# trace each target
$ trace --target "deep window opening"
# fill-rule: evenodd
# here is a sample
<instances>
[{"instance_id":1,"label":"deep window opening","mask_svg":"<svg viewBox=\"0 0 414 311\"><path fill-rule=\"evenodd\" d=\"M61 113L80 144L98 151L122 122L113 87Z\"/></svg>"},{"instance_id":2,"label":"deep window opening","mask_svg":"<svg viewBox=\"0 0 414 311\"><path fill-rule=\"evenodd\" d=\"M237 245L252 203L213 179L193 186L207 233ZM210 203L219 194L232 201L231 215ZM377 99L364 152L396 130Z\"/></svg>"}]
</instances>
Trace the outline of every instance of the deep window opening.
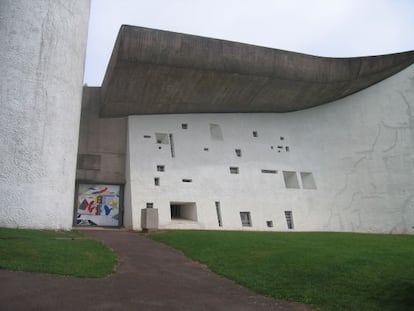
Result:
<instances>
[{"instance_id":1,"label":"deep window opening","mask_svg":"<svg viewBox=\"0 0 414 311\"><path fill-rule=\"evenodd\" d=\"M220 125L216 124L211 124L209 125L210 129L210 135L213 140L217 140L221 141L223 140L223 136Z\"/></svg>"},{"instance_id":2,"label":"deep window opening","mask_svg":"<svg viewBox=\"0 0 414 311\"><path fill-rule=\"evenodd\" d=\"M300 172L300 174L302 182L303 189L317 189L315 181L312 173L310 172Z\"/></svg>"},{"instance_id":3,"label":"deep window opening","mask_svg":"<svg viewBox=\"0 0 414 311\"><path fill-rule=\"evenodd\" d=\"M164 172L165 170L165 166L163 165L157 165L157 167L156 167L158 172Z\"/></svg>"},{"instance_id":4,"label":"deep window opening","mask_svg":"<svg viewBox=\"0 0 414 311\"><path fill-rule=\"evenodd\" d=\"M170 202L170 206L171 218L172 220L176 219L177 220L181 219L188 220L197 221L197 214L196 203L194 202Z\"/></svg>"},{"instance_id":5,"label":"deep window opening","mask_svg":"<svg viewBox=\"0 0 414 311\"><path fill-rule=\"evenodd\" d=\"M270 221L266 221L267 228L268 227L273 227L273 221L269 220Z\"/></svg>"},{"instance_id":6,"label":"deep window opening","mask_svg":"<svg viewBox=\"0 0 414 311\"><path fill-rule=\"evenodd\" d=\"M187 183L191 183L192 181L192 179L182 179L182 182Z\"/></svg>"},{"instance_id":7,"label":"deep window opening","mask_svg":"<svg viewBox=\"0 0 414 311\"><path fill-rule=\"evenodd\" d=\"M287 188L291 188L298 189L300 188L299 183L296 172L294 171L283 171L283 175L286 189Z\"/></svg>"},{"instance_id":8,"label":"deep window opening","mask_svg":"<svg viewBox=\"0 0 414 311\"><path fill-rule=\"evenodd\" d=\"M253 226L252 225L251 219L250 212L240 212L240 215L242 226L247 227Z\"/></svg>"},{"instance_id":9,"label":"deep window opening","mask_svg":"<svg viewBox=\"0 0 414 311\"><path fill-rule=\"evenodd\" d=\"M155 186L159 186L160 184L160 178L159 177L155 177L154 180L154 184Z\"/></svg>"},{"instance_id":10,"label":"deep window opening","mask_svg":"<svg viewBox=\"0 0 414 311\"><path fill-rule=\"evenodd\" d=\"M253 131L252 133L253 137L258 137L258 132L257 131Z\"/></svg>"},{"instance_id":11,"label":"deep window opening","mask_svg":"<svg viewBox=\"0 0 414 311\"><path fill-rule=\"evenodd\" d=\"M182 123L181 126L181 128L186 130L187 128L188 130L188 124L186 123Z\"/></svg>"},{"instance_id":12,"label":"deep window opening","mask_svg":"<svg viewBox=\"0 0 414 311\"><path fill-rule=\"evenodd\" d=\"M239 168L237 167L230 167L229 170L230 168L230 173L233 174L239 174Z\"/></svg>"},{"instance_id":13,"label":"deep window opening","mask_svg":"<svg viewBox=\"0 0 414 311\"><path fill-rule=\"evenodd\" d=\"M165 133L155 133L156 141L157 144L169 144L169 135Z\"/></svg>"},{"instance_id":14,"label":"deep window opening","mask_svg":"<svg viewBox=\"0 0 414 311\"><path fill-rule=\"evenodd\" d=\"M242 152L241 149L235 149L235 154L236 152L237 157L241 157L242 156Z\"/></svg>"},{"instance_id":15,"label":"deep window opening","mask_svg":"<svg viewBox=\"0 0 414 311\"><path fill-rule=\"evenodd\" d=\"M146 208L153 208L154 204L151 202L147 202L146 204Z\"/></svg>"}]
</instances>

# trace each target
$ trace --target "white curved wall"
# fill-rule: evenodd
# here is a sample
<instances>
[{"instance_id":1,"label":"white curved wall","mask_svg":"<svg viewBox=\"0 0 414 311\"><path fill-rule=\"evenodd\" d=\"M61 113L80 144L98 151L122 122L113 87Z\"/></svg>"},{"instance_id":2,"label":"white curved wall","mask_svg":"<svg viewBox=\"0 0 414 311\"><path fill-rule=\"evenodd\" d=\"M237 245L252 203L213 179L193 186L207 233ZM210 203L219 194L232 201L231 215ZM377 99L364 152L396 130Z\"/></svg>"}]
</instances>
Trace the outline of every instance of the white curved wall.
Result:
<instances>
[{"instance_id":1,"label":"white curved wall","mask_svg":"<svg viewBox=\"0 0 414 311\"><path fill-rule=\"evenodd\" d=\"M287 230L284 211L293 211L294 230L414 233L414 65L399 73L367 89L332 103L303 111L281 114L205 114L130 116L128 120L128 136L127 179L125 202L125 223L136 229L140 229L140 210L150 201L159 211L160 228L196 228L219 229L214 201L220 201L223 229ZM197 222L170 221L170 202L197 202ZM303 189L303 184L299 177L300 190L286 188L282 171L312 172L318 189ZM155 143L155 133L172 133L174 139L175 157L171 157L170 145ZM211 139L209 129L210 124L220 124L224 141ZM252 228L242 227L239 212L250 211L252 220ZM229 174L229 166L239 166L240 174ZM261 169L277 170L278 174L262 174ZM156 164L165 165L165 172L156 172ZM242 149L242 157L236 157L235 148ZM160 186L154 186L154 177L160 177ZM274 228L267 228L267 220L273 221ZM192 183L182 183L183 178L192 179ZM181 129L182 122L188 124L188 129ZM254 138L251 131L258 131L258 137ZM282 151L278 153L278 145L283 146Z\"/></svg>"},{"instance_id":2,"label":"white curved wall","mask_svg":"<svg viewBox=\"0 0 414 311\"><path fill-rule=\"evenodd\" d=\"M74 186L83 76L90 2L86 0L69 1L65 0L1 0L0 5L0 132L0 191L1 195L0 214L0 227L21 227L59 229L68 229L72 227Z\"/></svg>"}]
</instances>

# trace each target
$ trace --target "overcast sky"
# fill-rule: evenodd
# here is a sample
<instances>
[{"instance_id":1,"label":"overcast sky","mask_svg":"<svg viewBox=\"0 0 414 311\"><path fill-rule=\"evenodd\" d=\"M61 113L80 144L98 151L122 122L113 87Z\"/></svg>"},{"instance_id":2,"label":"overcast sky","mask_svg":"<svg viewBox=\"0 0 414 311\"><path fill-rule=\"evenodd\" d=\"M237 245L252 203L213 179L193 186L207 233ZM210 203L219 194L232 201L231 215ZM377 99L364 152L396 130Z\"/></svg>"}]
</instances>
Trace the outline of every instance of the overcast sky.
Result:
<instances>
[{"instance_id":1,"label":"overcast sky","mask_svg":"<svg viewBox=\"0 0 414 311\"><path fill-rule=\"evenodd\" d=\"M414 0L92 0L85 73L85 83L91 86L100 86L121 24L133 25L229 40L286 50L321 56L344 57L375 55L414 50Z\"/></svg>"}]
</instances>

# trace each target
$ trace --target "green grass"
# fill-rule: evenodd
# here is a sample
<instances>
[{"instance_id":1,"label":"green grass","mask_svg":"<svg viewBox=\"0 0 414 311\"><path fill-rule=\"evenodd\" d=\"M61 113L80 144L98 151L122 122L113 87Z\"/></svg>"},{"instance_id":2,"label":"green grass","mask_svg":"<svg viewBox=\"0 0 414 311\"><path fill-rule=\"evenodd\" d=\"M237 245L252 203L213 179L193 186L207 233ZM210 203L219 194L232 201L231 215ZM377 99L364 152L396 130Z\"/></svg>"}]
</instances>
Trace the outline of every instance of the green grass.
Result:
<instances>
[{"instance_id":1,"label":"green grass","mask_svg":"<svg viewBox=\"0 0 414 311\"><path fill-rule=\"evenodd\" d=\"M240 284L258 293L280 299L300 302L318 307L324 310L399 310L414 310L414 236L337 233L280 233L258 232L177 231L149 234L149 238L162 242L180 250L187 256L208 266L212 271L234 280Z\"/></svg>"},{"instance_id":2,"label":"green grass","mask_svg":"<svg viewBox=\"0 0 414 311\"><path fill-rule=\"evenodd\" d=\"M112 251L101 243L94 240L83 238L81 233L73 231L69 232L8 229L0 228L0 269L37 272L82 277L96 278L107 276L113 272L117 261L116 257Z\"/></svg>"}]
</instances>

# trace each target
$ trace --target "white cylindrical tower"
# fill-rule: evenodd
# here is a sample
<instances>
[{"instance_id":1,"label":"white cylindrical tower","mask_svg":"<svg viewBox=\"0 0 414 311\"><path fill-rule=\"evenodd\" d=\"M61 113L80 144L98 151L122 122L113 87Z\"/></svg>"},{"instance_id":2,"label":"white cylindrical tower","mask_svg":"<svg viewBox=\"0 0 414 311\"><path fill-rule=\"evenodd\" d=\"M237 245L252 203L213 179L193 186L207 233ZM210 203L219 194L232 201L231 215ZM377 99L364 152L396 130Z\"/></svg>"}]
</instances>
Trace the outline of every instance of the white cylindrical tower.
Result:
<instances>
[{"instance_id":1,"label":"white cylindrical tower","mask_svg":"<svg viewBox=\"0 0 414 311\"><path fill-rule=\"evenodd\" d=\"M70 229L72 225L75 175L84 65L90 4L90 0L0 0L0 199L0 227L60 229Z\"/></svg>"}]
</instances>

